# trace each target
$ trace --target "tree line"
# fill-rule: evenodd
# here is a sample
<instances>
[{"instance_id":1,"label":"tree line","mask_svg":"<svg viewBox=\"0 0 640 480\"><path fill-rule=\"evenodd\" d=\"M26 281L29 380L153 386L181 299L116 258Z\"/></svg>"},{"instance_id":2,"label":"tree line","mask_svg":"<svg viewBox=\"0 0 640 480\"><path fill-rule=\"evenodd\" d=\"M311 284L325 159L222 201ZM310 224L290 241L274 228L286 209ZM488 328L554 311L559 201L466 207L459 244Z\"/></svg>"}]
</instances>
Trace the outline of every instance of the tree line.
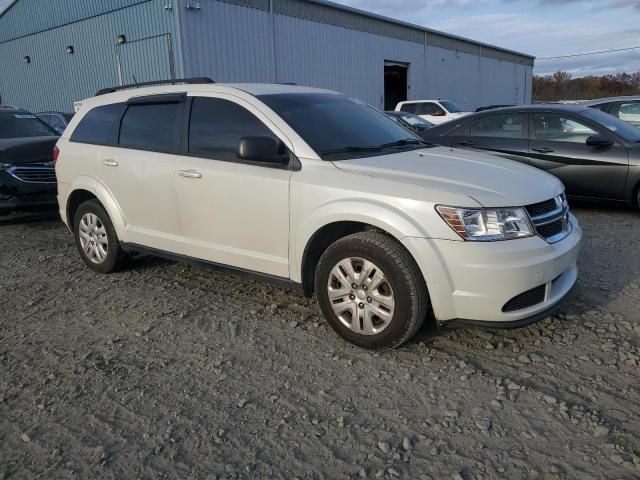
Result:
<instances>
[{"instance_id":1,"label":"tree line","mask_svg":"<svg viewBox=\"0 0 640 480\"><path fill-rule=\"evenodd\" d=\"M596 76L590 76L575 78L568 72L559 71L551 75L533 77L533 101L540 101L577 100L629 95L640 95L640 71L633 73L619 73L614 75Z\"/></svg>"}]
</instances>

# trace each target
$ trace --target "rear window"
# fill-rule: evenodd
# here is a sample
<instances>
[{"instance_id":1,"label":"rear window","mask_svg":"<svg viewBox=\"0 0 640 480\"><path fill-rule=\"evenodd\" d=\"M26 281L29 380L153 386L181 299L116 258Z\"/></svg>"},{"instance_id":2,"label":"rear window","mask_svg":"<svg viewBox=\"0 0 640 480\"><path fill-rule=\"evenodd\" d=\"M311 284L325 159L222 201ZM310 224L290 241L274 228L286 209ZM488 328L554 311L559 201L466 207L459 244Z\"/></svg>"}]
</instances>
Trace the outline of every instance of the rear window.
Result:
<instances>
[{"instance_id":1,"label":"rear window","mask_svg":"<svg viewBox=\"0 0 640 480\"><path fill-rule=\"evenodd\" d=\"M152 104L130 105L122 119L119 138L119 145L123 147L144 150L171 153L177 153L179 144L179 135L180 129L178 124L182 107L182 103L170 103L166 104Z\"/></svg>"},{"instance_id":2,"label":"rear window","mask_svg":"<svg viewBox=\"0 0 640 480\"><path fill-rule=\"evenodd\" d=\"M123 108L123 104L111 104L92 108L81 120L71 135L70 140L74 142L104 145L108 145L112 143L113 136Z\"/></svg>"},{"instance_id":3,"label":"rear window","mask_svg":"<svg viewBox=\"0 0 640 480\"><path fill-rule=\"evenodd\" d=\"M38 137L45 136L57 136L57 133L41 120L34 115L27 112L21 111L0 114L0 137L5 139L14 138Z\"/></svg>"}]
</instances>

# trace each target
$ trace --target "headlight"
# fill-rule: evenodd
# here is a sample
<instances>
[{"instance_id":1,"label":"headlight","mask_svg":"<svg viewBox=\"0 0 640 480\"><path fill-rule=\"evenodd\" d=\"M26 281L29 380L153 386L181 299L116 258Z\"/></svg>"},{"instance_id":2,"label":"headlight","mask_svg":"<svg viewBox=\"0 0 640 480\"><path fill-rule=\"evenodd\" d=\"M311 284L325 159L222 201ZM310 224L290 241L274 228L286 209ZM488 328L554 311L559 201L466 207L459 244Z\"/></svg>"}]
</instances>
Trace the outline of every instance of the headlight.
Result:
<instances>
[{"instance_id":1,"label":"headlight","mask_svg":"<svg viewBox=\"0 0 640 480\"><path fill-rule=\"evenodd\" d=\"M525 208L506 208L470 209L438 205L436 209L445 222L464 239L470 241L497 241L529 237L534 235L532 226Z\"/></svg>"}]
</instances>

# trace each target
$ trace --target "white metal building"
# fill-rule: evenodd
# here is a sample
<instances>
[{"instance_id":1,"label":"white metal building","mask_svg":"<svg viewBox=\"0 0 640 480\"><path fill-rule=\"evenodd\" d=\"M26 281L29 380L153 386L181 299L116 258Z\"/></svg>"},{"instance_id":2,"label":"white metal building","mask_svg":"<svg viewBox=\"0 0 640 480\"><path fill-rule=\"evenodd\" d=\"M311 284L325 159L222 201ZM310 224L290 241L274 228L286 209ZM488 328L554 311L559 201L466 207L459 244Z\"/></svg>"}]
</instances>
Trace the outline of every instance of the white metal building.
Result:
<instances>
[{"instance_id":1,"label":"white metal building","mask_svg":"<svg viewBox=\"0 0 640 480\"><path fill-rule=\"evenodd\" d=\"M5 102L33 110L71 110L74 101L94 94L98 89L119 84L180 77L207 76L219 82L289 82L332 89L360 98L379 108L388 108L403 99L442 98L451 99L467 110L489 104L530 103L533 56L465 39L320 0L55 0L16 0L0 17L0 94Z\"/></svg>"}]
</instances>

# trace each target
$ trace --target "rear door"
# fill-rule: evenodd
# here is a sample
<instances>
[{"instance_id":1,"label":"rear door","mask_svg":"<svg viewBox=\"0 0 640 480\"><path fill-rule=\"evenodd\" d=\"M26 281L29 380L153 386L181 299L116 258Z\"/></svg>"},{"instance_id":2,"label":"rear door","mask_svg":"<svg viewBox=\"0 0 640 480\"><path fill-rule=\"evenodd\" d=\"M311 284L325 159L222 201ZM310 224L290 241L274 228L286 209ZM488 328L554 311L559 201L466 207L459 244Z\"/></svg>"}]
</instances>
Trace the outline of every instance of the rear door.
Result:
<instances>
[{"instance_id":1,"label":"rear door","mask_svg":"<svg viewBox=\"0 0 640 480\"><path fill-rule=\"evenodd\" d=\"M528 137L527 114L517 112L483 116L473 121L468 126L463 137L453 137L451 145L455 147L471 148L525 163L528 163Z\"/></svg>"},{"instance_id":2,"label":"rear door","mask_svg":"<svg viewBox=\"0 0 640 480\"><path fill-rule=\"evenodd\" d=\"M175 172L176 154L179 148L182 113L185 96L169 94L138 99L126 105L119 127L117 146L107 146L102 149L100 157L100 176L116 200L125 220L128 241L150 247L173 252L176 248L176 239L180 230L175 191Z\"/></svg>"},{"instance_id":3,"label":"rear door","mask_svg":"<svg viewBox=\"0 0 640 480\"><path fill-rule=\"evenodd\" d=\"M572 115L556 113L531 113L530 118L530 126L529 158L532 165L552 173L563 181L569 195L620 200L624 199L624 187L628 171L629 159L627 149L614 138L594 125ZM608 147L591 147L586 144L587 137L601 133L615 143Z\"/></svg>"}]
</instances>

